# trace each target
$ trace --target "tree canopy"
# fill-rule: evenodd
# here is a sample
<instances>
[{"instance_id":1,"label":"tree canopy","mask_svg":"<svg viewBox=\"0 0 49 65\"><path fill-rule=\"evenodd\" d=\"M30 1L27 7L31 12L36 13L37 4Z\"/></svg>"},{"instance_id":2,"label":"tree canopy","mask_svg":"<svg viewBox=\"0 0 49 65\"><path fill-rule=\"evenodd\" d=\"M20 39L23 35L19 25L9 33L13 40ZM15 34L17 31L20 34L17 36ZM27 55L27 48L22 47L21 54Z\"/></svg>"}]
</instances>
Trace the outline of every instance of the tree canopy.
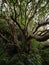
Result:
<instances>
[{"instance_id":1,"label":"tree canopy","mask_svg":"<svg viewBox=\"0 0 49 65\"><path fill-rule=\"evenodd\" d=\"M2 32L0 32L0 36L6 40L8 42L16 44L16 46L19 46L19 42L18 44L19 40L17 39L18 37L16 31L17 26L19 29L19 33L22 33L19 35L21 35L20 39L22 36L22 38L21 42L22 40L27 44L25 45L29 46L28 41L30 41L32 39L36 39L38 41L47 41L45 40L49 39L49 29L45 27L49 24L49 17L48 19L49 15L49 0L2 0L0 7L0 11L1 17L0 18L1 18L5 20L6 20L7 23L10 30L10 32L8 32L12 38L12 42L11 40L9 41L6 37L2 35Z\"/></svg>"},{"instance_id":2,"label":"tree canopy","mask_svg":"<svg viewBox=\"0 0 49 65\"><path fill-rule=\"evenodd\" d=\"M49 4L49 0L0 0L0 65L49 65L49 45L47 41L47 40L49 41Z\"/></svg>"}]
</instances>

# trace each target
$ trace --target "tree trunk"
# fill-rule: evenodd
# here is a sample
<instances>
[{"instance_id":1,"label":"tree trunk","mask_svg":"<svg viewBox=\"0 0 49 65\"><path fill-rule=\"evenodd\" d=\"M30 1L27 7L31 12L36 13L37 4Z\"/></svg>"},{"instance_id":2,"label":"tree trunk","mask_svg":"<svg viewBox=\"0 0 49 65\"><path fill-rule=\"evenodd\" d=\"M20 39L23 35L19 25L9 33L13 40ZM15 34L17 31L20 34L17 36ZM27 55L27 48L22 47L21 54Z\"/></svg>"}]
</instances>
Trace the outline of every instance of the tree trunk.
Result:
<instances>
[{"instance_id":1,"label":"tree trunk","mask_svg":"<svg viewBox=\"0 0 49 65\"><path fill-rule=\"evenodd\" d=\"M25 41L24 48L25 53L29 54L31 46L30 45L30 41Z\"/></svg>"}]
</instances>

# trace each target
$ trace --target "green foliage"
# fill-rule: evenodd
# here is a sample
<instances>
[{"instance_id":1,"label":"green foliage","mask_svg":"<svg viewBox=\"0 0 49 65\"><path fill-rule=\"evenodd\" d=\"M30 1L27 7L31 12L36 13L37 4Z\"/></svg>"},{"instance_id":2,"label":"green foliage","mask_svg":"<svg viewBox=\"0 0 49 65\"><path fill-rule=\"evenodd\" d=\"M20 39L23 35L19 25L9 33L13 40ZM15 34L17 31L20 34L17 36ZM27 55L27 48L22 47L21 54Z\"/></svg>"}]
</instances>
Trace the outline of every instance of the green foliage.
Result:
<instances>
[{"instance_id":1,"label":"green foliage","mask_svg":"<svg viewBox=\"0 0 49 65\"><path fill-rule=\"evenodd\" d=\"M49 48L48 48L44 50L41 50L41 56L43 59L43 65L49 65Z\"/></svg>"},{"instance_id":2,"label":"green foliage","mask_svg":"<svg viewBox=\"0 0 49 65\"><path fill-rule=\"evenodd\" d=\"M4 45L0 45L0 50L1 48L0 53L0 64L5 65L3 64L8 65L28 65L26 64L31 65L46 65L47 62L47 65L49 65L49 48L48 48L44 50L40 49L45 45L43 44L48 44L48 42L43 43L45 42L41 42L41 43L34 40L33 40L35 44L36 45L32 46L32 49L30 54L21 53L15 54L16 55L9 57L11 56L8 56L6 51L4 49ZM40 44L40 45L39 46L39 44ZM39 48L39 49L38 50L38 48ZM1 50L2 50L2 51L1 52ZM1 53L2 53L2 54L1 55Z\"/></svg>"},{"instance_id":3,"label":"green foliage","mask_svg":"<svg viewBox=\"0 0 49 65\"><path fill-rule=\"evenodd\" d=\"M7 26L7 24L4 20L0 20L0 30L3 29L9 28Z\"/></svg>"},{"instance_id":4,"label":"green foliage","mask_svg":"<svg viewBox=\"0 0 49 65\"><path fill-rule=\"evenodd\" d=\"M42 60L41 56L40 56L36 54L35 55L33 54L26 55L24 54L19 54L12 57L13 58L7 59L6 57L2 58L2 63L3 61L4 60L6 64L13 65L11 64L16 65L28 65L26 64L31 65L42 65Z\"/></svg>"},{"instance_id":5,"label":"green foliage","mask_svg":"<svg viewBox=\"0 0 49 65\"><path fill-rule=\"evenodd\" d=\"M34 27L36 21L39 21L38 19L43 18L45 17L45 15L49 13L49 3L46 4L46 7L44 3L48 1L49 2L48 0L39 0L39 3L36 3L35 0L32 0L31 3L33 3L29 5L28 2L31 0L19 0L20 2L19 4L18 0L6 0L7 3L9 8L9 11L7 11L8 8L6 10L6 11L2 11L2 7L0 7L0 15L1 13L0 22L0 31L6 36L8 37L6 38L9 38L11 41L11 38L9 34L7 35L7 34L5 35L6 34L2 32L6 32L10 33L12 31L9 30L7 22L2 19L3 18L9 16L10 17L11 16L15 19L16 17L16 22L17 20L20 25L22 29L23 29L27 28L25 27L27 24L30 17L34 15L34 16L31 21L31 22L28 27L30 29L28 30L27 30L29 34L32 34L29 32L32 28L33 27ZM6 45L3 43L5 43L3 39L0 37L0 65L47 65L45 64L49 65L49 48L47 49L42 50L42 47L46 44L48 44L47 40L46 42L37 42L35 39L31 40L30 45L31 43L31 49L29 54L23 53L24 52L13 55L15 56L10 55L12 56L8 56L6 51L5 50ZM20 31L18 31L17 33L17 37L19 35L22 39L23 40L19 40L20 45L23 49L24 45L24 41L23 36L22 37ZM37 18L36 20L36 16L37 16L38 20ZM36 13L35 11L36 9ZM42 5L44 6L41 6ZM34 14L35 13L37 14Z\"/></svg>"}]
</instances>

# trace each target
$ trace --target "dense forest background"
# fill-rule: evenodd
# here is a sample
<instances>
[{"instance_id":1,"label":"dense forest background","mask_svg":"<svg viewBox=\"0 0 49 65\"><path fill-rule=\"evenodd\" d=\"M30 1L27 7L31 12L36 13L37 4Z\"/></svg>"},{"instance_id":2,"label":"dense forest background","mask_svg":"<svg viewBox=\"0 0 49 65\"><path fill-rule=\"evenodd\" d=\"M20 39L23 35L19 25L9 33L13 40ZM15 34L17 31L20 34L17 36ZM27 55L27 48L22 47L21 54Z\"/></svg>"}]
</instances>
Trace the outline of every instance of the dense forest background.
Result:
<instances>
[{"instance_id":1,"label":"dense forest background","mask_svg":"<svg viewBox=\"0 0 49 65\"><path fill-rule=\"evenodd\" d=\"M0 65L28 65L26 64L31 65L49 65L49 0L0 0Z\"/></svg>"}]
</instances>

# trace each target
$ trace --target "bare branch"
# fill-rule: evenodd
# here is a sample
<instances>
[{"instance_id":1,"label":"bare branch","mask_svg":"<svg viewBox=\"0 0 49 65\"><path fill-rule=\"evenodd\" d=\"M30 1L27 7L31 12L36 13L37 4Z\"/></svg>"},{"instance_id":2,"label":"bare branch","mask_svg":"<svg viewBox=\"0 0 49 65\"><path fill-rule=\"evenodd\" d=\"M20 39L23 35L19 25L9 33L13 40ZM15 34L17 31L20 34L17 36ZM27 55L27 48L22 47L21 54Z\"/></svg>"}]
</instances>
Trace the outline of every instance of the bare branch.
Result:
<instances>
[{"instance_id":1,"label":"bare branch","mask_svg":"<svg viewBox=\"0 0 49 65\"><path fill-rule=\"evenodd\" d=\"M38 41L47 41L45 40L49 39L49 32L45 33L47 34L40 36L42 35L38 36L40 35L31 35L33 36L30 35L27 39L27 40L36 39Z\"/></svg>"},{"instance_id":2,"label":"bare branch","mask_svg":"<svg viewBox=\"0 0 49 65\"><path fill-rule=\"evenodd\" d=\"M31 0L27 2L27 6L30 2L33 2Z\"/></svg>"},{"instance_id":3,"label":"bare branch","mask_svg":"<svg viewBox=\"0 0 49 65\"><path fill-rule=\"evenodd\" d=\"M49 39L49 30L45 30L41 31L40 32L38 35L38 31L37 31L39 27L49 24L49 21L47 19L45 22L39 23L38 24L35 28L34 33L33 31L32 35L30 35L27 39L27 40L31 40L33 38L37 40L38 41L47 41L45 40Z\"/></svg>"},{"instance_id":4,"label":"bare branch","mask_svg":"<svg viewBox=\"0 0 49 65\"><path fill-rule=\"evenodd\" d=\"M33 34L37 31L39 27L49 24L48 18L45 22L39 23L37 24L33 33Z\"/></svg>"},{"instance_id":5,"label":"bare branch","mask_svg":"<svg viewBox=\"0 0 49 65\"><path fill-rule=\"evenodd\" d=\"M23 32L23 30L18 22L12 17L10 18L18 25L19 29Z\"/></svg>"},{"instance_id":6,"label":"bare branch","mask_svg":"<svg viewBox=\"0 0 49 65\"><path fill-rule=\"evenodd\" d=\"M38 41L47 41L45 40L49 39L49 32L47 32L47 33L41 36L40 34L40 36L36 35L32 38L36 39Z\"/></svg>"}]
</instances>

